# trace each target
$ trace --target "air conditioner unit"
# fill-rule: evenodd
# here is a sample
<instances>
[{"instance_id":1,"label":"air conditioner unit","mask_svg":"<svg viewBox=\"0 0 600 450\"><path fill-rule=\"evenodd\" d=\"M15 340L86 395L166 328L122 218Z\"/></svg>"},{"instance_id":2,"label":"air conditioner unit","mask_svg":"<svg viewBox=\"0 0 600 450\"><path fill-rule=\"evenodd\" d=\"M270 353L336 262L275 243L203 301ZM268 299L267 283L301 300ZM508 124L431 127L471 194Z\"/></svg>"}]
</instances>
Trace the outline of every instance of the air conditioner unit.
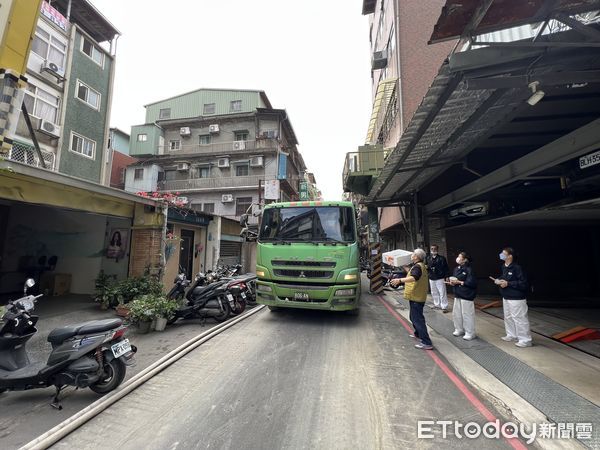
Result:
<instances>
[{"instance_id":1,"label":"air conditioner unit","mask_svg":"<svg viewBox=\"0 0 600 450\"><path fill-rule=\"evenodd\" d=\"M40 123L38 130L44 133L53 137L60 137L61 130L60 127L49 121L45 120L41 120Z\"/></svg>"},{"instance_id":2,"label":"air conditioner unit","mask_svg":"<svg viewBox=\"0 0 600 450\"><path fill-rule=\"evenodd\" d=\"M234 141L232 146L233 150L245 150L246 144L246 142L244 141Z\"/></svg>"},{"instance_id":3,"label":"air conditioner unit","mask_svg":"<svg viewBox=\"0 0 600 450\"><path fill-rule=\"evenodd\" d=\"M221 168L225 168L229 167L229 158L219 158L217 164L218 167Z\"/></svg>"},{"instance_id":4,"label":"air conditioner unit","mask_svg":"<svg viewBox=\"0 0 600 450\"><path fill-rule=\"evenodd\" d=\"M219 125L217 124L211 124L213 125L209 125L209 133L214 134L216 134L220 132Z\"/></svg>"},{"instance_id":5,"label":"air conditioner unit","mask_svg":"<svg viewBox=\"0 0 600 450\"><path fill-rule=\"evenodd\" d=\"M233 195L231 194L223 194L222 197L222 203L229 203L233 202Z\"/></svg>"},{"instance_id":6,"label":"air conditioner unit","mask_svg":"<svg viewBox=\"0 0 600 450\"><path fill-rule=\"evenodd\" d=\"M177 163L177 170L180 171L185 171L189 170L189 164L187 163Z\"/></svg>"},{"instance_id":7,"label":"air conditioner unit","mask_svg":"<svg viewBox=\"0 0 600 450\"><path fill-rule=\"evenodd\" d=\"M264 159L263 156L252 156L250 162L250 166L255 167L263 167L264 163Z\"/></svg>"},{"instance_id":8,"label":"air conditioner unit","mask_svg":"<svg viewBox=\"0 0 600 450\"><path fill-rule=\"evenodd\" d=\"M64 68L60 67L56 64L52 62L50 62L46 60L42 63L41 72L48 72L60 79L64 78L65 72Z\"/></svg>"},{"instance_id":9,"label":"air conditioner unit","mask_svg":"<svg viewBox=\"0 0 600 450\"><path fill-rule=\"evenodd\" d=\"M372 69L375 70L382 69L386 67L388 63L387 51L386 50L382 50L382 51L375 52L373 53L372 64Z\"/></svg>"},{"instance_id":10,"label":"air conditioner unit","mask_svg":"<svg viewBox=\"0 0 600 450\"><path fill-rule=\"evenodd\" d=\"M183 136L190 136L191 134L191 132L190 127L181 127L180 130L180 135Z\"/></svg>"}]
</instances>

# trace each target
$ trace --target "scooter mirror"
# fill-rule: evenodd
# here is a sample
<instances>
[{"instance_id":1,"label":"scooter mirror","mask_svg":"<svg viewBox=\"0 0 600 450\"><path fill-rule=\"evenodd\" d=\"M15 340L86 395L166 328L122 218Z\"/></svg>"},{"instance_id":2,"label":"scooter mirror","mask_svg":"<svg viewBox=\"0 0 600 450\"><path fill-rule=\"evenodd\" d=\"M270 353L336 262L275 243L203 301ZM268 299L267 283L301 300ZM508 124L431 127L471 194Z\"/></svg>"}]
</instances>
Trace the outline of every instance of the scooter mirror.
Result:
<instances>
[{"instance_id":1,"label":"scooter mirror","mask_svg":"<svg viewBox=\"0 0 600 450\"><path fill-rule=\"evenodd\" d=\"M26 280L25 285L27 288L31 288L32 287L36 284L34 279L30 278Z\"/></svg>"}]
</instances>

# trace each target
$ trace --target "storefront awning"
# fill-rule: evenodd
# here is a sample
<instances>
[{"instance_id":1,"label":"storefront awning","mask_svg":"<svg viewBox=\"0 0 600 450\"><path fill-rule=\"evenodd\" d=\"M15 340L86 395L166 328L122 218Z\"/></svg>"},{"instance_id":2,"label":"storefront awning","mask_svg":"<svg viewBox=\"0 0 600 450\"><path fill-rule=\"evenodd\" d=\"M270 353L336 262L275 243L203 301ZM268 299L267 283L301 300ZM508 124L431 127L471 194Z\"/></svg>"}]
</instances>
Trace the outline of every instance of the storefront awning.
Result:
<instances>
[{"instance_id":1,"label":"storefront awning","mask_svg":"<svg viewBox=\"0 0 600 450\"><path fill-rule=\"evenodd\" d=\"M373 109L368 128L366 140L366 144L375 144L378 136L377 135L377 124L383 122L380 119L381 116L386 114L387 108L394 91L396 84L397 78L391 78L381 81L378 85L373 104Z\"/></svg>"},{"instance_id":2,"label":"storefront awning","mask_svg":"<svg viewBox=\"0 0 600 450\"><path fill-rule=\"evenodd\" d=\"M122 217L134 218L135 203L154 206L158 204L153 200L147 199L116 189L46 170L18 163L2 161L0 165L0 199L36 204Z\"/></svg>"}]
</instances>

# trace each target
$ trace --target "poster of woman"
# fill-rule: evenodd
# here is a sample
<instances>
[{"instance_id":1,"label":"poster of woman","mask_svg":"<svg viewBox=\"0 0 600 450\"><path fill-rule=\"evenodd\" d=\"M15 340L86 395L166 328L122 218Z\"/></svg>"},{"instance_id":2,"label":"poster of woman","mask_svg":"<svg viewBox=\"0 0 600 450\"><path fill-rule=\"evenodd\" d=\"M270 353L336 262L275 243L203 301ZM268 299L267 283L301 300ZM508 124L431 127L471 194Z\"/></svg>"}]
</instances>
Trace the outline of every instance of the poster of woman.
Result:
<instances>
[{"instance_id":1,"label":"poster of woman","mask_svg":"<svg viewBox=\"0 0 600 450\"><path fill-rule=\"evenodd\" d=\"M124 258L126 254L127 250L128 236L128 229L112 229L110 235L110 239L107 250L107 258L118 260Z\"/></svg>"}]
</instances>

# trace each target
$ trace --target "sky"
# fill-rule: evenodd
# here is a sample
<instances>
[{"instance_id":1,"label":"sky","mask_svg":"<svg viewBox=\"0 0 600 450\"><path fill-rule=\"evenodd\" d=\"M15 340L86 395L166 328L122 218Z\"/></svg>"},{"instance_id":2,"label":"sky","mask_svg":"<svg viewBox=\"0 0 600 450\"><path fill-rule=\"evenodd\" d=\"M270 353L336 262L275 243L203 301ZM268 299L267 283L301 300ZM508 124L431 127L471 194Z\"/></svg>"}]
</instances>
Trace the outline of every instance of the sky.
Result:
<instances>
[{"instance_id":1,"label":"sky","mask_svg":"<svg viewBox=\"0 0 600 450\"><path fill-rule=\"evenodd\" d=\"M370 64L367 17L361 15L362 0L172 0L165 2L150 2L146 0L91 0L122 34L117 41L117 58L111 124L129 133L131 125L144 123L145 104L200 88L264 89L274 107L287 110L299 142L299 147L309 171L313 172L325 199L340 200L342 192L342 173L345 155L364 143L372 106L370 86Z\"/></svg>"}]
</instances>

